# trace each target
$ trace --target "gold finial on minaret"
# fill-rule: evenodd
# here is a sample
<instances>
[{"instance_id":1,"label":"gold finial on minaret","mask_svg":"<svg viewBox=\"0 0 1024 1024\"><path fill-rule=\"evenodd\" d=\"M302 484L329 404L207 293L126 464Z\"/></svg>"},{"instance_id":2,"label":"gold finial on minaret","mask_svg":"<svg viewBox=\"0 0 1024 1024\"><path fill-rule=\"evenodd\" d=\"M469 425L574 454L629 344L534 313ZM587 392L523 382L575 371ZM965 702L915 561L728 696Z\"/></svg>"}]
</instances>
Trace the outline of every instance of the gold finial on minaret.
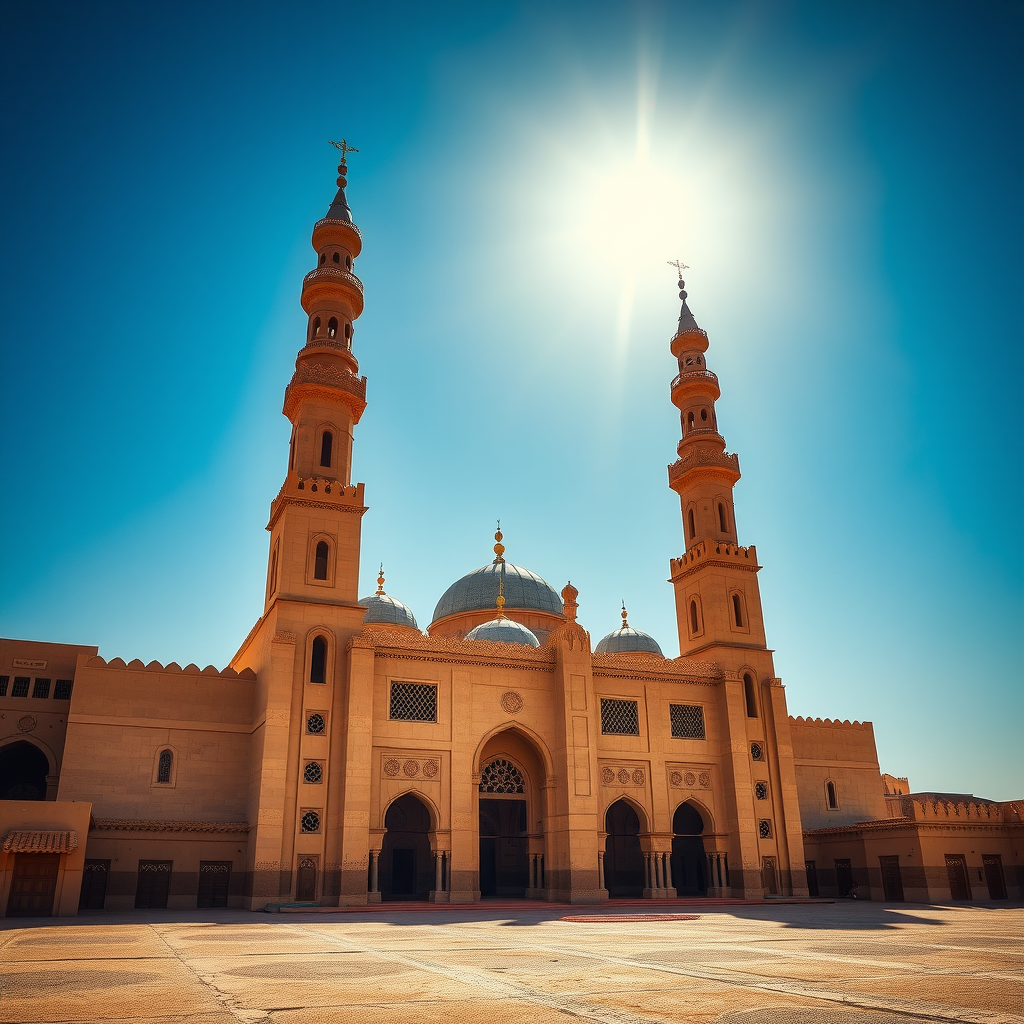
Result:
<instances>
[{"instance_id":1,"label":"gold finial on minaret","mask_svg":"<svg viewBox=\"0 0 1024 1024\"><path fill-rule=\"evenodd\" d=\"M381 562L377 582L377 594L384 594L384 586L385 580L382 563Z\"/></svg>"},{"instance_id":2,"label":"gold finial on minaret","mask_svg":"<svg viewBox=\"0 0 1024 1024\"><path fill-rule=\"evenodd\" d=\"M628 615L625 604L623 599L622 604L621 616L622 620L622 625L620 628L624 629L629 628L627 616Z\"/></svg>"},{"instance_id":3,"label":"gold finial on minaret","mask_svg":"<svg viewBox=\"0 0 1024 1024\"><path fill-rule=\"evenodd\" d=\"M344 188L347 184L346 176L347 174L347 154L351 152L359 153L358 149L349 145L344 138L340 142L329 139L329 144L333 146L341 152L341 156L338 168L339 177L337 183L339 188Z\"/></svg>"},{"instance_id":4,"label":"gold finial on minaret","mask_svg":"<svg viewBox=\"0 0 1024 1024\"><path fill-rule=\"evenodd\" d=\"M496 605L498 612L498 618L503 618L504 616L503 610L505 603L505 599L503 593L503 572L499 576L499 580L498 595L496 599Z\"/></svg>"},{"instance_id":5,"label":"gold finial on minaret","mask_svg":"<svg viewBox=\"0 0 1024 1024\"><path fill-rule=\"evenodd\" d=\"M503 538L500 526L500 518L497 522L497 529L494 538L496 542L493 548L496 556L494 560L495 564L504 562L503 555L505 548L501 542Z\"/></svg>"}]
</instances>

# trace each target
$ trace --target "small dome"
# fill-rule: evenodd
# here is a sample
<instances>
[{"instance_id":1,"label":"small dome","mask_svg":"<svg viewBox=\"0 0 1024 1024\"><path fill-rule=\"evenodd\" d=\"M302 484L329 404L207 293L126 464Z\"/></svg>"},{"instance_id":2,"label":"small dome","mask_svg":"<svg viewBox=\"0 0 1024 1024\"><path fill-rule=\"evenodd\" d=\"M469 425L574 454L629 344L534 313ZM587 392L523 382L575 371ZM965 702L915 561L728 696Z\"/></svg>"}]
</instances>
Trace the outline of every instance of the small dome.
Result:
<instances>
[{"instance_id":1,"label":"small dome","mask_svg":"<svg viewBox=\"0 0 1024 1024\"><path fill-rule=\"evenodd\" d=\"M466 635L465 640L480 640L527 645L535 648L540 646L540 642L532 631L524 625L507 617L501 616L477 626Z\"/></svg>"},{"instance_id":2,"label":"small dome","mask_svg":"<svg viewBox=\"0 0 1024 1024\"><path fill-rule=\"evenodd\" d=\"M508 562L494 562L469 573L451 585L440 598L433 615L434 622L451 615L472 611L493 609L498 595L498 578L504 568L503 590L507 608L541 611L562 617L562 602L555 590L537 574Z\"/></svg>"},{"instance_id":3,"label":"small dome","mask_svg":"<svg viewBox=\"0 0 1024 1024\"><path fill-rule=\"evenodd\" d=\"M595 654L636 653L651 654L664 657L660 647L656 640L648 634L627 625L606 635L598 644L595 650Z\"/></svg>"},{"instance_id":4,"label":"small dome","mask_svg":"<svg viewBox=\"0 0 1024 1024\"><path fill-rule=\"evenodd\" d=\"M382 592L378 592L360 600L358 604L368 606L363 619L363 623L383 623L404 626L419 630L414 614L405 604Z\"/></svg>"}]
</instances>

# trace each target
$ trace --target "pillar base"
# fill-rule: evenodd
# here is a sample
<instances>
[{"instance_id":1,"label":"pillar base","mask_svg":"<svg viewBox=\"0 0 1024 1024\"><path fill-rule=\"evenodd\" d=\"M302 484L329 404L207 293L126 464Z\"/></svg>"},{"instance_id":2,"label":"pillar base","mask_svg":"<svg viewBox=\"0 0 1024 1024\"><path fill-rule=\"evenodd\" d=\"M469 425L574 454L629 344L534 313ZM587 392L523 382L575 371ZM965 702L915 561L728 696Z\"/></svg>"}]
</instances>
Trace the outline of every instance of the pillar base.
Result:
<instances>
[{"instance_id":1,"label":"pillar base","mask_svg":"<svg viewBox=\"0 0 1024 1024\"><path fill-rule=\"evenodd\" d=\"M672 899L676 898L676 889L658 888L650 889L644 888L642 896L643 899Z\"/></svg>"},{"instance_id":2,"label":"pillar base","mask_svg":"<svg viewBox=\"0 0 1024 1024\"><path fill-rule=\"evenodd\" d=\"M380 903L382 900L382 896L380 892L367 892L367 903Z\"/></svg>"},{"instance_id":3,"label":"pillar base","mask_svg":"<svg viewBox=\"0 0 1024 1024\"><path fill-rule=\"evenodd\" d=\"M525 891L525 898L532 899L547 900L547 890L539 888L527 888Z\"/></svg>"},{"instance_id":4,"label":"pillar base","mask_svg":"<svg viewBox=\"0 0 1024 1024\"><path fill-rule=\"evenodd\" d=\"M428 897L430 902L442 904L446 904L450 902L450 895L447 891L439 890L431 890Z\"/></svg>"}]
</instances>

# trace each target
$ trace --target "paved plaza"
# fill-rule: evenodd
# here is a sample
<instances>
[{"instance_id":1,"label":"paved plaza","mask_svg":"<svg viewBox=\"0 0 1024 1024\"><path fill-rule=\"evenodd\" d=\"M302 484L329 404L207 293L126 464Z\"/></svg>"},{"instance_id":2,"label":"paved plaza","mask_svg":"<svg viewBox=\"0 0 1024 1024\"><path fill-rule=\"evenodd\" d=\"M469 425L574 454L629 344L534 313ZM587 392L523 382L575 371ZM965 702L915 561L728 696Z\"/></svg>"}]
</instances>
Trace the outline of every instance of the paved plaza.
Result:
<instances>
[{"instance_id":1,"label":"paved plaza","mask_svg":"<svg viewBox=\"0 0 1024 1024\"><path fill-rule=\"evenodd\" d=\"M362 1024L413 1021L423 1024L478 1024L592 1021L613 1024L680 1021L725 1024L893 1024L917 1020L992 1022L1023 1021L1024 912L1020 907L900 905L842 901L834 904L691 908L700 919L565 921L562 916L594 914L595 908L566 909L524 904L517 908L284 915L229 911L147 912L1 924L0 1019L5 1022L139 1022L143 1024L233 1024L243 1022Z\"/></svg>"}]
</instances>

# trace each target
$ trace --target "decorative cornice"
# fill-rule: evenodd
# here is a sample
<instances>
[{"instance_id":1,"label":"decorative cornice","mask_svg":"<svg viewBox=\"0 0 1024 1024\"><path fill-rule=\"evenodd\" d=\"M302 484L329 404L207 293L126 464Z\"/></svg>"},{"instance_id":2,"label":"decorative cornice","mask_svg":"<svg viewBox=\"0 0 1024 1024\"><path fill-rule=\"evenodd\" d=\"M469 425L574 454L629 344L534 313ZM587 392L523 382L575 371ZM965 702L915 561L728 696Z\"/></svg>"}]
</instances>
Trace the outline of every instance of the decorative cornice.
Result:
<instances>
[{"instance_id":1,"label":"decorative cornice","mask_svg":"<svg viewBox=\"0 0 1024 1024\"><path fill-rule=\"evenodd\" d=\"M368 510L362 503L363 493L362 484L346 486L338 482L319 477L297 478L290 477L282 486L271 505L270 517L266 529L271 531L285 508L289 505L362 515ZM316 493L324 497L313 498L305 497L309 493ZM299 491L304 492L301 497L295 493Z\"/></svg>"},{"instance_id":2,"label":"decorative cornice","mask_svg":"<svg viewBox=\"0 0 1024 1024\"><path fill-rule=\"evenodd\" d=\"M752 545L745 547L726 542L705 540L693 545L679 558L670 560L670 581L675 582L686 578L696 572L709 566L755 572L759 571L760 567L757 562L756 547Z\"/></svg>"},{"instance_id":3,"label":"decorative cornice","mask_svg":"<svg viewBox=\"0 0 1024 1024\"><path fill-rule=\"evenodd\" d=\"M712 686L720 684L724 677L721 667L716 663L685 658L667 659L662 660L654 656L626 654L593 655L592 668L593 676L625 678L655 681L678 682Z\"/></svg>"},{"instance_id":4,"label":"decorative cornice","mask_svg":"<svg viewBox=\"0 0 1024 1024\"><path fill-rule=\"evenodd\" d=\"M251 830L248 822L218 822L93 818L90 825L90 831L158 832L177 833L188 833L246 834Z\"/></svg>"},{"instance_id":5,"label":"decorative cornice","mask_svg":"<svg viewBox=\"0 0 1024 1024\"><path fill-rule=\"evenodd\" d=\"M1015 834L1024 833L1024 822L987 821L922 821L907 817L861 822L846 826L837 826L814 829L803 829L804 838L828 837L832 835L857 836L863 833L896 830L907 830L937 832L982 832L989 835L996 834Z\"/></svg>"},{"instance_id":6,"label":"decorative cornice","mask_svg":"<svg viewBox=\"0 0 1024 1024\"><path fill-rule=\"evenodd\" d=\"M740 476L738 455L704 449L694 449L678 459L668 467L668 472L670 487L674 486L686 475L702 472L708 475L718 476L724 472L735 482Z\"/></svg>"}]
</instances>

